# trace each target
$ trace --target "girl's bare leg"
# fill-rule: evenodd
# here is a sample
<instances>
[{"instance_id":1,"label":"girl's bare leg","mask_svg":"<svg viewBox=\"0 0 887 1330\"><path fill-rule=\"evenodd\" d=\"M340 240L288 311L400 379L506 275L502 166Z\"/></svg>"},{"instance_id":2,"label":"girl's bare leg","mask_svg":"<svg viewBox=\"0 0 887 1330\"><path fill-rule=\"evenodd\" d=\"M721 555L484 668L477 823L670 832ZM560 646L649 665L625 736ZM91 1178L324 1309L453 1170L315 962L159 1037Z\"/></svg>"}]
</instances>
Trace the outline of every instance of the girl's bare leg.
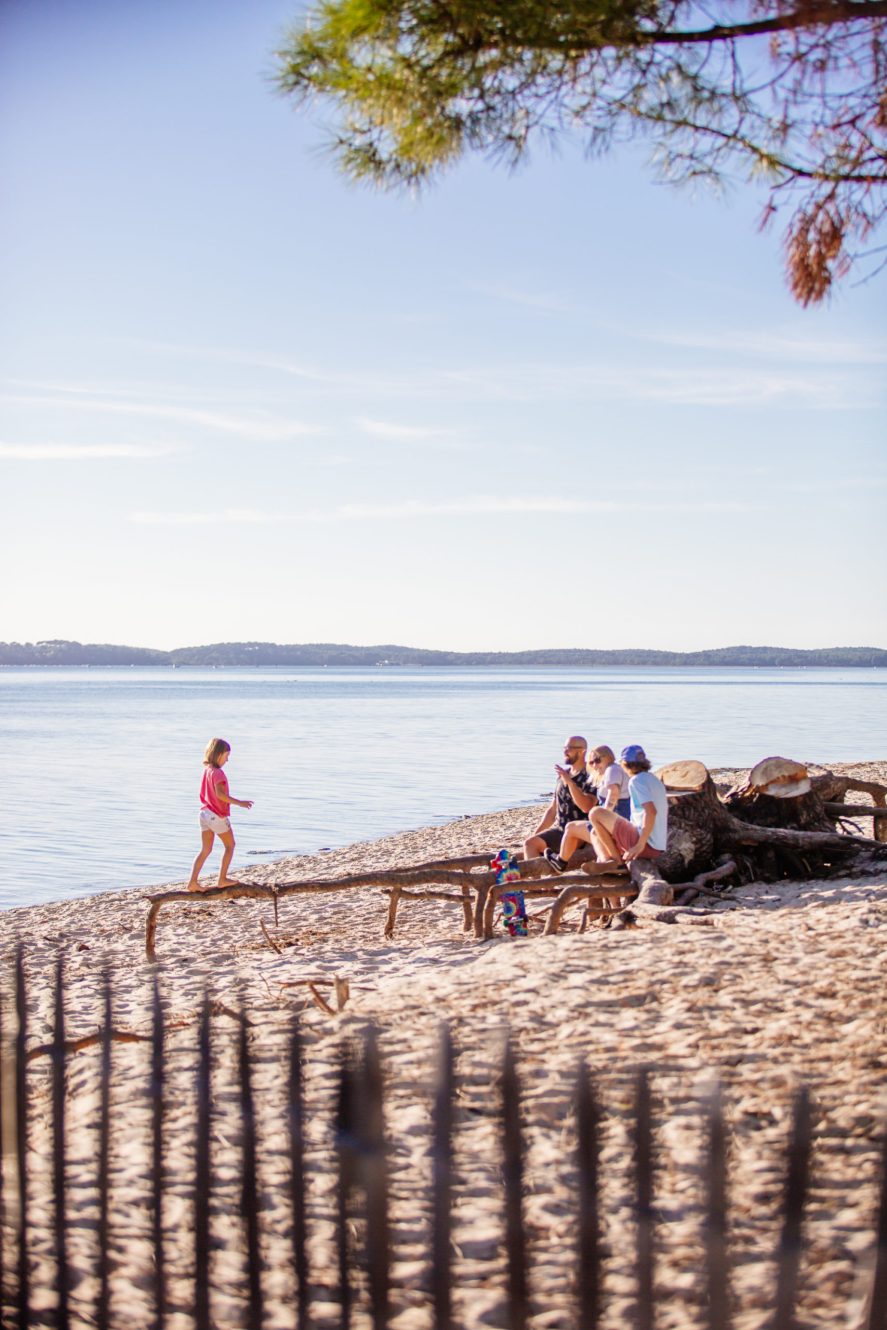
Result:
<instances>
[{"instance_id":1,"label":"girl's bare leg","mask_svg":"<svg viewBox=\"0 0 887 1330\"><path fill-rule=\"evenodd\" d=\"M209 830L202 830L201 835L202 844L201 849L193 863L187 889L191 891L198 891L202 889L198 881L200 872L211 852L215 834Z\"/></svg>"},{"instance_id":2,"label":"girl's bare leg","mask_svg":"<svg viewBox=\"0 0 887 1330\"><path fill-rule=\"evenodd\" d=\"M241 885L228 877L228 870L232 861L235 844L234 836L232 832L218 833L224 847L224 851L219 871L218 886Z\"/></svg>"}]
</instances>

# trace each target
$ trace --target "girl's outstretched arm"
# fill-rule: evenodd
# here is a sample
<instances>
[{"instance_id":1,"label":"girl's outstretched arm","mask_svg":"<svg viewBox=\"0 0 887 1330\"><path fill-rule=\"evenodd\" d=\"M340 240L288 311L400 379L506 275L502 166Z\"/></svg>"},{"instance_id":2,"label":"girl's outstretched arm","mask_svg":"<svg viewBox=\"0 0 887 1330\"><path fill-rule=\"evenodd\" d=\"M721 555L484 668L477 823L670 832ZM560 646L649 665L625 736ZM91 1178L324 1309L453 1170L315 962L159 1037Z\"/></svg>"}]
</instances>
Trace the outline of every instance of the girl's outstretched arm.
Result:
<instances>
[{"instance_id":1,"label":"girl's outstretched arm","mask_svg":"<svg viewBox=\"0 0 887 1330\"><path fill-rule=\"evenodd\" d=\"M250 808L254 805L252 800L241 800L233 797L230 793L227 780L224 776L222 779L214 782L214 790L216 798L223 804L235 805L246 808Z\"/></svg>"}]
</instances>

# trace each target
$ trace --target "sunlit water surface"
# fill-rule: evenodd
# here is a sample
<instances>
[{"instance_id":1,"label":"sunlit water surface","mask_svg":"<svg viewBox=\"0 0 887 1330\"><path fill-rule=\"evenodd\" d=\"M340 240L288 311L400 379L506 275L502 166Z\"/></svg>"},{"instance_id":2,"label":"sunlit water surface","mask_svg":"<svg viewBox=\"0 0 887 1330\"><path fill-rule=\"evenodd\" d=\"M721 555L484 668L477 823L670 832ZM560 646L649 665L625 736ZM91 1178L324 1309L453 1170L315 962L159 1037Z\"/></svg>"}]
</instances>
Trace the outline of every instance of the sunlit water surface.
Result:
<instances>
[{"instance_id":1,"label":"sunlit water surface","mask_svg":"<svg viewBox=\"0 0 887 1330\"><path fill-rule=\"evenodd\" d=\"M4 774L0 819L0 906L6 907L184 878L198 846L197 797L203 749L210 736L224 736L233 746L228 772L233 795L256 801L252 811L235 810L236 867L283 854L306 853L541 798L551 788L563 738L576 730L617 750L628 742L642 742L654 764L692 756L712 765L746 765L774 752L810 761L884 759L887 670L543 669L68 669L0 669L0 737Z\"/></svg>"}]
</instances>

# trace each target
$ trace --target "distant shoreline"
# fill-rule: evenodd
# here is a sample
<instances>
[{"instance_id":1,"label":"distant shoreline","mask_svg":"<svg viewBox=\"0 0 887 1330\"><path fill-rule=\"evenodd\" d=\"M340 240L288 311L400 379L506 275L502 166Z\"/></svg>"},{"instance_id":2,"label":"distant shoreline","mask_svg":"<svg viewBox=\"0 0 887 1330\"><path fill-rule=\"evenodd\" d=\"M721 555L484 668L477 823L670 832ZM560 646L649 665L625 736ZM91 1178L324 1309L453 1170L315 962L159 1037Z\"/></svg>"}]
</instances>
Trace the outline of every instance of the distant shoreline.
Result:
<instances>
[{"instance_id":1,"label":"distant shoreline","mask_svg":"<svg viewBox=\"0 0 887 1330\"><path fill-rule=\"evenodd\" d=\"M562 648L506 652L461 652L415 648L389 644L365 647L342 644L221 643L166 651L109 644L87 644L64 640L50 640L33 643L0 643L0 667L54 666L59 667L167 667L294 668L331 667L337 668L502 667L604 668L613 667L653 668L664 667L756 668L887 668L887 649L872 647L843 647L800 649L764 646L735 646L692 652L681 652L639 648L603 650Z\"/></svg>"}]
</instances>

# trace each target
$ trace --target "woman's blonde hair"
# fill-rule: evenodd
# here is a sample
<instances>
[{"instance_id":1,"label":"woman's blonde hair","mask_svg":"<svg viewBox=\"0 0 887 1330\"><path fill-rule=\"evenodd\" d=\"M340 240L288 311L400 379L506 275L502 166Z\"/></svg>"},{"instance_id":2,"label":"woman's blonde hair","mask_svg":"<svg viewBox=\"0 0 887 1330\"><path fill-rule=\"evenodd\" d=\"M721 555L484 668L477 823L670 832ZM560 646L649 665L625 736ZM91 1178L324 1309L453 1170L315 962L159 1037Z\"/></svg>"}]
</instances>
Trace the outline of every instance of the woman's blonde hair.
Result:
<instances>
[{"instance_id":1,"label":"woman's blonde hair","mask_svg":"<svg viewBox=\"0 0 887 1330\"><path fill-rule=\"evenodd\" d=\"M613 764L616 760L613 750L609 746L601 744L597 746L592 750L591 757L601 759L601 765L607 767Z\"/></svg>"},{"instance_id":2,"label":"woman's blonde hair","mask_svg":"<svg viewBox=\"0 0 887 1330\"><path fill-rule=\"evenodd\" d=\"M231 746L225 739L219 738L212 738L206 748L203 761L204 765L208 765L215 768L218 767L220 757L225 753L231 751Z\"/></svg>"}]
</instances>

